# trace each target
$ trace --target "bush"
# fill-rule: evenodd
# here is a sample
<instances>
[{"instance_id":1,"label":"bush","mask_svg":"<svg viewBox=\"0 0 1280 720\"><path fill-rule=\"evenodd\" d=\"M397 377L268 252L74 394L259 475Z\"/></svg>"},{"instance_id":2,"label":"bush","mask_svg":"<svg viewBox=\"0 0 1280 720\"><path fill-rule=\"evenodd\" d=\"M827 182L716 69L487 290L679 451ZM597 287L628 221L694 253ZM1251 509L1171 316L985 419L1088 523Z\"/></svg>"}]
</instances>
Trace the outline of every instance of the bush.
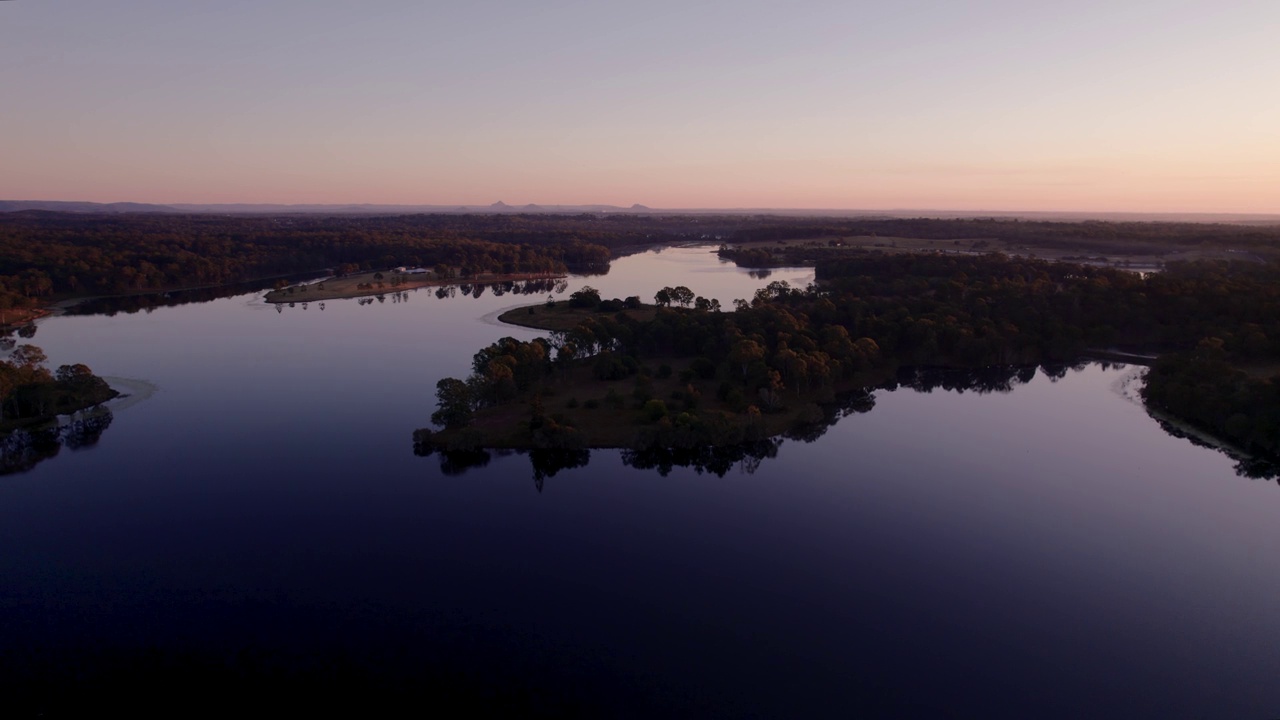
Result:
<instances>
[{"instance_id":1,"label":"bush","mask_svg":"<svg viewBox=\"0 0 1280 720\"><path fill-rule=\"evenodd\" d=\"M643 404L649 401L653 396L653 392L652 381L646 376L639 376L635 383L632 394L639 404Z\"/></svg>"},{"instance_id":2,"label":"bush","mask_svg":"<svg viewBox=\"0 0 1280 720\"><path fill-rule=\"evenodd\" d=\"M569 303L570 307L579 308L595 308L601 304L601 297L598 290L589 286L585 286L569 296Z\"/></svg>"},{"instance_id":3,"label":"bush","mask_svg":"<svg viewBox=\"0 0 1280 720\"><path fill-rule=\"evenodd\" d=\"M716 372L716 364L706 357L698 357L693 360L690 365L690 370L694 372L699 377L703 379L710 379L714 377Z\"/></svg>"},{"instance_id":4,"label":"bush","mask_svg":"<svg viewBox=\"0 0 1280 720\"><path fill-rule=\"evenodd\" d=\"M645 419L649 422L656 422L667 415L668 411L664 401L653 399L646 402L642 409Z\"/></svg>"},{"instance_id":5,"label":"bush","mask_svg":"<svg viewBox=\"0 0 1280 720\"><path fill-rule=\"evenodd\" d=\"M610 381L624 378L629 375L628 369L623 360L619 360L617 356L610 354L600 355L594 364L593 369L594 374L597 379Z\"/></svg>"}]
</instances>

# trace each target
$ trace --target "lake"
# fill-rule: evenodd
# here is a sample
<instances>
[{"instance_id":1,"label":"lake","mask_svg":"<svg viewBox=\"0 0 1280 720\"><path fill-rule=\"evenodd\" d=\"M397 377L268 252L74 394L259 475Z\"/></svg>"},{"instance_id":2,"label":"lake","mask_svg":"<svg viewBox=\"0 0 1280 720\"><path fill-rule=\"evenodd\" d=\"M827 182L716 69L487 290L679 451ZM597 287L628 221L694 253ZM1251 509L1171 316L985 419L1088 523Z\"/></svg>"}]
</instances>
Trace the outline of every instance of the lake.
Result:
<instances>
[{"instance_id":1,"label":"lake","mask_svg":"<svg viewBox=\"0 0 1280 720\"><path fill-rule=\"evenodd\" d=\"M809 442L784 438L770 456L734 461L723 475L681 466L641 469L627 452L593 451L587 464L536 476L528 455L500 452L468 470L412 454L411 431L428 424L437 379L467 374L472 353L506 334L526 340L540 333L495 322L499 311L548 297L494 292L440 298L427 288L378 301L337 300L275 309L255 293L146 312L49 318L32 339L57 364L82 361L102 375L134 381L105 429L0 482L0 670L14 686L57 693L102 678L127 692L192 669L212 677L271 676L285 690L315 678L390 691L406 688L484 698L514 711L613 716L1276 717L1280 712L1280 487L1236 475L1230 457L1167 434L1135 399L1140 369L1093 364L976 384L960 374L907 377ZM675 248L621 258L607 276L570 278L558 298L589 283L608 297L651 296L662 286L682 284L727 306L775 279L806 285L813 270L781 269L764 278L720 262L707 248Z\"/></svg>"}]
</instances>

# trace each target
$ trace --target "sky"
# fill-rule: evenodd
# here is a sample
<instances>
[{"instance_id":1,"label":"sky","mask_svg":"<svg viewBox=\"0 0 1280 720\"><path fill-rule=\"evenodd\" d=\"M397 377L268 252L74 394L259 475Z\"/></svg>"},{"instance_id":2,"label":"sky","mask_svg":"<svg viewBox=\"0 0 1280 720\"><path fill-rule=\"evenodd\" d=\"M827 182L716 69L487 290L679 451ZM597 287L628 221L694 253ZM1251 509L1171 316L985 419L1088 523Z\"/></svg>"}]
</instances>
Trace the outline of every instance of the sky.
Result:
<instances>
[{"instance_id":1,"label":"sky","mask_svg":"<svg viewBox=\"0 0 1280 720\"><path fill-rule=\"evenodd\" d=\"M0 198L174 203L643 204L657 208L800 208L1280 213L1280 3L1275 0L929 1L839 2L480 0L466 2L285 0L0 0Z\"/></svg>"}]
</instances>

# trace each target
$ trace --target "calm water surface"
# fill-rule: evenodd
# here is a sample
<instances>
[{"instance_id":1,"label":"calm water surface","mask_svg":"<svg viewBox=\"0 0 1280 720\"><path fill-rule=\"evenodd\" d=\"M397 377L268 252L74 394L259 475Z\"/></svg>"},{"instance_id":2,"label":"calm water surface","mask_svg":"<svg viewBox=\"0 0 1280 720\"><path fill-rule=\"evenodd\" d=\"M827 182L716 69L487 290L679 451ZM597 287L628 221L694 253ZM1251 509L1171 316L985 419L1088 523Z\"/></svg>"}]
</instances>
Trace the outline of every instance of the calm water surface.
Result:
<instances>
[{"instance_id":1,"label":"calm water surface","mask_svg":"<svg viewBox=\"0 0 1280 720\"><path fill-rule=\"evenodd\" d=\"M547 705L615 715L1174 717L1266 718L1280 715L1280 487L1235 476L1230 458L1165 434L1120 387L1137 382L1135 370L1090 366L1055 380L1041 372L1008 393L877 391L874 410L845 418L815 442L783 441L776 457L717 476L677 467L667 474L630 468L616 451L595 451L587 466L559 472L536 489L528 457L509 453L462 474L444 474L438 457L413 457L409 432L428 423L438 378L466 373L472 352L504 335L537 335L491 321L504 308L541 299L506 295L439 299L427 289L368 305L344 299L277 311L252 295L131 315L51 318L34 338L54 363L85 362L100 374L145 380L159 388L150 398L119 411L95 447L64 451L25 473L0 477L0 643L10 669L59 667L141 649L237 659L249 648L285 668L328 657L411 683L431 672L481 686L518 688ZM726 304L777 278L803 286L812 271L783 269L764 280L718 262L703 249L675 249L620 259L607 277L572 278L566 292L591 283L606 296L651 295L662 285L682 284Z\"/></svg>"}]
</instances>

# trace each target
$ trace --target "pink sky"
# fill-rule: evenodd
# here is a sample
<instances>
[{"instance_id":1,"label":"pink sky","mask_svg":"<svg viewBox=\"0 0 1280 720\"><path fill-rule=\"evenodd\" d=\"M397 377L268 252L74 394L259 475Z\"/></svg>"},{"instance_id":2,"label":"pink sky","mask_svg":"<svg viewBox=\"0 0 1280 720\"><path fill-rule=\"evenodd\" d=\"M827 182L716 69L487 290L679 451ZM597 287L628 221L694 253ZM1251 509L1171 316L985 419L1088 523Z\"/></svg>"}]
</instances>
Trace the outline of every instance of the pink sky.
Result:
<instances>
[{"instance_id":1,"label":"pink sky","mask_svg":"<svg viewBox=\"0 0 1280 720\"><path fill-rule=\"evenodd\" d=\"M403 1L364 6L332 2L0 3L0 199L184 202L472 204L644 204L654 207L856 208L1280 213L1280 54L1273 50L1280 9L1276 3L1079 3L1066 6L991 1L939 7L937 3L711 3L695 6L659 2L621 9L574 3L481 3L445 10Z\"/></svg>"}]
</instances>

